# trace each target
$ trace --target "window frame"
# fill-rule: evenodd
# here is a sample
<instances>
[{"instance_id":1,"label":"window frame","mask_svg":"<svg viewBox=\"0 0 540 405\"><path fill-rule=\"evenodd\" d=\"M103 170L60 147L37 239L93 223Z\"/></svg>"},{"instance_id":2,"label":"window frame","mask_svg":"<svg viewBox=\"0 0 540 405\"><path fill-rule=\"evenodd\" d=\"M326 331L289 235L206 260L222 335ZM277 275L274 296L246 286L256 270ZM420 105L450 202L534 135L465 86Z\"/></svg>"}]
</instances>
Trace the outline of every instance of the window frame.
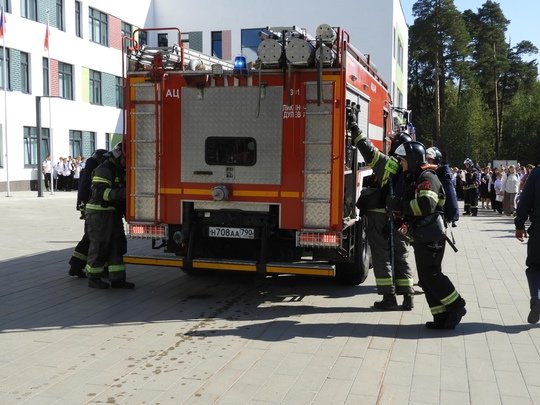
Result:
<instances>
[{"instance_id":1,"label":"window frame","mask_svg":"<svg viewBox=\"0 0 540 405\"><path fill-rule=\"evenodd\" d=\"M31 78L30 73L31 69L30 68L30 53L20 51L20 65L21 87L21 92L27 94L31 94Z\"/></svg>"},{"instance_id":2,"label":"window frame","mask_svg":"<svg viewBox=\"0 0 540 405\"><path fill-rule=\"evenodd\" d=\"M40 139L41 143L41 149L42 157L37 156L38 151L37 144L37 127L25 126L23 128L23 138L24 168L35 168L44 158L50 154L50 129L42 127Z\"/></svg>"},{"instance_id":3,"label":"window frame","mask_svg":"<svg viewBox=\"0 0 540 405\"><path fill-rule=\"evenodd\" d=\"M73 87L73 65L66 63L62 62L58 62L58 75L59 93L59 97L65 99L70 100L74 100ZM65 68L69 67L69 71Z\"/></svg>"},{"instance_id":4,"label":"window frame","mask_svg":"<svg viewBox=\"0 0 540 405\"><path fill-rule=\"evenodd\" d=\"M90 32L89 41L105 46L109 47L108 28L108 14L104 13L96 8L89 7L89 28Z\"/></svg>"},{"instance_id":5,"label":"window frame","mask_svg":"<svg viewBox=\"0 0 540 405\"><path fill-rule=\"evenodd\" d=\"M117 108L123 109L124 107L124 89L123 78L118 76L115 76L115 94L116 102L115 104Z\"/></svg>"},{"instance_id":6,"label":"window frame","mask_svg":"<svg viewBox=\"0 0 540 405\"><path fill-rule=\"evenodd\" d=\"M56 18L56 28L62 31L65 31L65 27L64 8L64 0L56 0L55 4Z\"/></svg>"},{"instance_id":7,"label":"window frame","mask_svg":"<svg viewBox=\"0 0 540 405\"><path fill-rule=\"evenodd\" d=\"M82 38L83 37L82 32L82 2L77 0L75 2L75 35L80 38Z\"/></svg>"},{"instance_id":8,"label":"window frame","mask_svg":"<svg viewBox=\"0 0 540 405\"><path fill-rule=\"evenodd\" d=\"M11 48L6 47L2 47L0 50L0 89L2 90L6 89L7 90L12 90L11 81L11 68L10 64L11 58ZM5 76L7 81L7 89L4 83L4 65L8 69ZM5 65L3 59L4 59L4 55L6 55Z\"/></svg>"},{"instance_id":9,"label":"window frame","mask_svg":"<svg viewBox=\"0 0 540 405\"><path fill-rule=\"evenodd\" d=\"M241 42L241 55L246 57L246 60L249 62L253 61L257 59L257 53L258 47L260 43L260 39L259 35L260 31L265 28L249 28L247 29L241 29L240 44ZM256 44L255 43L251 44L246 44L248 38L244 38L250 35L255 34L258 40Z\"/></svg>"},{"instance_id":10,"label":"window frame","mask_svg":"<svg viewBox=\"0 0 540 405\"><path fill-rule=\"evenodd\" d=\"M102 76L101 72L93 70L89 70L89 100L91 104L99 105L103 105L102 88Z\"/></svg>"},{"instance_id":11,"label":"window frame","mask_svg":"<svg viewBox=\"0 0 540 405\"><path fill-rule=\"evenodd\" d=\"M42 58L43 70L43 96L50 96L50 75L49 58L45 57Z\"/></svg>"},{"instance_id":12,"label":"window frame","mask_svg":"<svg viewBox=\"0 0 540 405\"><path fill-rule=\"evenodd\" d=\"M212 31L211 34L211 54L212 56L217 58L222 59L223 55L223 32L221 31Z\"/></svg>"},{"instance_id":13,"label":"window frame","mask_svg":"<svg viewBox=\"0 0 540 405\"><path fill-rule=\"evenodd\" d=\"M38 1L36 0L21 0L20 4L21 10L21 17L24 18L34 21L38 22Z\"/></svg>"}]
</instances>

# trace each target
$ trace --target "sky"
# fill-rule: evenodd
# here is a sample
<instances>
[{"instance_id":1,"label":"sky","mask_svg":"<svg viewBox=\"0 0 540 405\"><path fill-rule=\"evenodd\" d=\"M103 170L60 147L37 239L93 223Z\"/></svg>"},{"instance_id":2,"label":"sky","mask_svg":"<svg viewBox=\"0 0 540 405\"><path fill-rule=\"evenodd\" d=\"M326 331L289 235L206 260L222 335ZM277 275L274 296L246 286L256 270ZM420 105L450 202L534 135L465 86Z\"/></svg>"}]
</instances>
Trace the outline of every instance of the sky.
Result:
<instances>
[{"instance_id":1,"label":"sky","mask_svg":"<svg viewBox=\"0 0 540 405\"><path fill-rule=\"evenodd\" d=\"M506 34L507 40L511 41L511 45L513 46L523 40L530 40L540 51L540 29L539 25L540 11L540 0L495 0L499 5L505 16L510 22ZM470 9L475 12L485 3L485 0L454 0L454 4L459 11ZM401 0L402 5L407 23L412 26L414 20L412 13L412 8L416 0ZM525 58L526 60L539 59L540 54Z\"/></svg>"}]
</instances>

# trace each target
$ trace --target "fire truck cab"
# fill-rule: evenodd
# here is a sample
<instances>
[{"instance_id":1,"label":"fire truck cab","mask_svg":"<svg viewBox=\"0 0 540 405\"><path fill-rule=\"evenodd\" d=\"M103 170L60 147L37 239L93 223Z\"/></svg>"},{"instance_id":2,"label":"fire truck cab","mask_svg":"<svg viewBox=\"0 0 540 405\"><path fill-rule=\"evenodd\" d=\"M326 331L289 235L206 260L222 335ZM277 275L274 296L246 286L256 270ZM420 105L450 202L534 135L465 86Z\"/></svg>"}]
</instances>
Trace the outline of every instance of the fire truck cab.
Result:
<instances>
[{"instance_id":1,"label":"fire truck cab","mask_svg":"<svg viewBox=\"0 0 540 405\"><path fill-rule=\"evenodd\" d=\"M351 45L349 35L344 29L323 24L317 27L315 37L296 27L269 27L262 31L257 60L249 65L242 56L231 63L201 54L182 46L180 30L173 28L144 28L148 40L159 38L159 46L140 45L132 38L126 55L124 144L126 154L127 202L127 237L151 239L153 248L162 250L167 256L125 256L126 263L178 266L188 273L207 270L245 271L266 274L295 274L334 277L351 284L363 283L370 267L370 254L365 233L365 222L355 205L366 177L372 173L352 144L347 127L348 117L354 115L357 123L379 149L384 150L384 140L393 130L392 107L388 87L376 72L369 59ZM162 33L178 38L177 44L169 46Z\"/></svg>"}]
</instances>

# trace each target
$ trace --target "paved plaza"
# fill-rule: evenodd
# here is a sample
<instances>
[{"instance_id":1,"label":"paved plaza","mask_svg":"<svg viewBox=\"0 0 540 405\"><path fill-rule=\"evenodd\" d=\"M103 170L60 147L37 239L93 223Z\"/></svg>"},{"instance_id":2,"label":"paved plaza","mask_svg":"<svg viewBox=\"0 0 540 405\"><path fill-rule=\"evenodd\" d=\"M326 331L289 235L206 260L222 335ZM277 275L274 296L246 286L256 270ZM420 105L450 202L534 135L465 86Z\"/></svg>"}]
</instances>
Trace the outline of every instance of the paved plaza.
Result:
<instances>
[{"instance_id":1,"label":"paved plaza","mask_svg":"<svg viewBox=\"0 0 540 405\"><path fill-rule=\"evenodd\" d=\"M369 308L377 298L373 274L360 287L341 286L332 280L286 276L266 278L229 273L189 276L174 268L128 265L128 279L136 283L136 290L89 290L85 281L67 276L67 262L82 233L83 224L75 210L75 192L46 193L40 198L33 192L12 192L10 198L0 194L0 404L6 404L263 404L361 404L540 404L540 325L527 324L529 297L524 268L526 245L513 238L513 219L480 209L479 218L462 217L454 231L459 253L447 247L443 268L467 302L468 313L455 331L428 331L423 324L432 318L423 296L418 294L411 312L378 312ZM129 251L149 251L150 241L129 240Z\"/></svg>"}]
</instances>

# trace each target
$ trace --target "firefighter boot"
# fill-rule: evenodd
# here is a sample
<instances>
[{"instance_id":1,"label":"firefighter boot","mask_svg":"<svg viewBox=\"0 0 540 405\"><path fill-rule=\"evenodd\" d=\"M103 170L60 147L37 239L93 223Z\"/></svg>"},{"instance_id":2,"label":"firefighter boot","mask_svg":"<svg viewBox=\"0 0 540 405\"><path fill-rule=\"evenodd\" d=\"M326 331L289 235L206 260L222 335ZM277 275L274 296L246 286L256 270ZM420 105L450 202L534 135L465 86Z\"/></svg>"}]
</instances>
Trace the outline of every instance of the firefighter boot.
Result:
<instances>
[{"instance_id":1,"label":"firefighter boot","mask_svg":"<svg viewBox=\"0 0 540 405\"><path fill-rule=\"evenodd\" d=\"M123 280L115 280L111 281L111 287L117 289L134 289L135 285L134 283Z\"/></svg>"},{"instance_id":2,"label":"firefighter boot","mask_svg":"<svg viewBox=\"0 0 540 405\"><path fill-rule=\"evenodd\" d=\"M68 272L69 276L71 276L81 278L87 278L86 274L84 270L73 266L71 266Z\"/></svg>"},{"instance_id":3,"label":"firefighter boot","mask_svg":"<svg viewBox=\"0 0 540 405\"><path fill-rule=\"evenodd\" d=\"M411 311L414 307L414 302L413 295L411 294L405 294L403 297L402 310L407 311Z\"/></svg>"},{"instance_id":4,"label":"firefighter boot","mask_svg":"<svg viewBox=\"0 0 540 405\"><path fill-rule=\"evenodd\" d=\"M429 321L425 323L426 328L431 329L446 329L445 327L445 323L447 319L448 313L444 312L445 313L441 313L433 315L434 320L433 321Z\"/></svg>"},{"instance_id":5,"label":"firefighter boot","mask_svg":"<svg viewBox=\"0 0 540 405\"><path fill-rule=\"evenodd\" d=\"M92 288L103 289L107 289L109 286L109 284L102 280L101 279L100 277L89 277L88 280L88 287Z\"/></svg>"},{"instance_id":6,"label":"firefighter boot","mask_svg":"<svg viewBox=\"0 0 540 405\"><path fill-rule=\"evenodd\" d=\"M533 324L539 323L538 322L540 318L540 299L534 298L532 298L530 302L530 311L527 319L528 323Z\"/></svg>"},{"instance_id":7,"label":"firefighter boot","mask_svg":"<svg viewBox=\"0 0 540 405\"><path fill-rule=\"evenodd\" d=\"M397 300L395 294L384 294L382 299L383 300L374 302L373 307L376 309L390 311L397 310L398 308Z\"/></svg>"},{"instance_id":8,"label":"firefighter boot","mask_svg":"<svg viewBox=\"0 0 540 405\"><path fill-rule=\"evenodd\" d=\"M466 313L465 304L465 300L460 297L451 304L447 306L447 317L444 323L445 329L454 329L460 322L462 318Z\"/></svg>"}]
</instances>

